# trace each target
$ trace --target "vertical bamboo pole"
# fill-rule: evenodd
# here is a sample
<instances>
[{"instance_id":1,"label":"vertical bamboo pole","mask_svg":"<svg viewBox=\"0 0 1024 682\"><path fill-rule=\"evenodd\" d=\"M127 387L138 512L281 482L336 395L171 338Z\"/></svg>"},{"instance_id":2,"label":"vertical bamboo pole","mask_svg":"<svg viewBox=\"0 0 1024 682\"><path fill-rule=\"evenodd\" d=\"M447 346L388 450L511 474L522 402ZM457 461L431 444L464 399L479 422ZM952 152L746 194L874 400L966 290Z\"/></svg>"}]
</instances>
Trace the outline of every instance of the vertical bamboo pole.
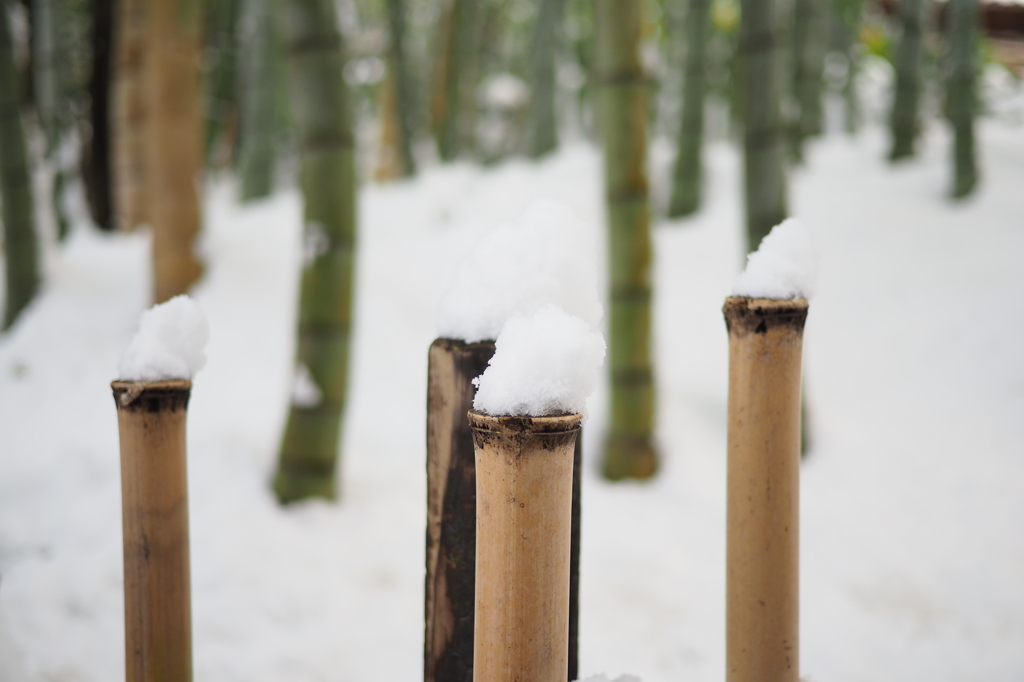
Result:
<instances>
[{"instance_id":1,"label":"vertical bamboo pole","mask_svg":"<svg viewBox=\"0 0 1024 682\"><path fill-rule=\"evenodd\" d=\"M729 334L730 361L728 411L727 592L726 628L727 682L799 682L799 500L801 351L803 330L808 308L806 300L784 301L730 297L725 301L724 312Z\"/></svg>"},{"instance_id":2,"label":"vertical bamboo pole","mask_svg":"<svg viewBox=\"0 0 1024 682\"><path fill-rule=\"evenodd\" d=\"M954 176L952 197L959 199L968 196L974 189L978 180L975 146L974 123L977 106L977 37L979 17L977 0L952 0L948 3L946 22L949 69L947 84L947 116L954 130L953 164Z\"/></svg>"},{"instance_id":3,"label":"vertical bamboo pole","mask_svg":"<svg viewBox=\"0 0 1024 682\"><path fill-rule=\"evenodd\" d=\"M896 79L890 121L892 144L889 159L895 161L913 156L919 128L920 101L923 89L922 57L924 25L928 0L898 0L898 12L902 30L893 55Z\"/></svg>"},{"instance_id":4,"label":"vertical bamboo pole","mask_svg":"<svg viewBox=\"0 0 1024 682\"><path fill-rule=\"evenodd\" d=\"M478 682L561 682L566 679L568 659L571 518L574 447L580 423L580 415L541 417L495 417L469 412L476 458L478 508L477 529L474 658L474 680Z\"/></svg>"},{"instance_id":5,"label":"vertical bamboo pole","mask_svg":"<svg viewBox=\"0 0 1024 682\"><path fill-rule=\"evenodd\" d=\"M114 148L115 218L119 230L132 230L147 220L145 132L146 117L145 110L143 61L145 53L144 44L145 8L143 0L117 0L116 59L113 88L114 94L113 114L114 118L112 142Z\"/></svg>"},{"instance_id":6,"label":"vertical bamboo pole","mask_svg":"<svg viewBox=\"0 0 1024 682\"><path fill-rule=\"evenodd\" d=\"M189 682L192 678L191 626L186 458L186 418L191 382L186 380L147 383L114 381L112 387L118 414L121 462L123 526L126 671L126 682Z\"/></svg>"},{"instance_id":7,"label":"vertical bamboo pole","mask_svg":"<svg viewBox=\"0 0 1024 682\"><path fill-rule=\"evenodd\" d=\"M472 679L473 672L477 498L475 457L471 430L466 415L471 408L475 392L471 380L482 374L494 352L494 342L467 343L449 339L438 339L430 346L428 369L427 473L428 503L426 543L424 682L443 682ZM572 514L570 567L570 589L569 644L567 680L576 680L578 676L578 610L580 527L580 480L582 472L581 438L577 436L573 465Z\"/></svg>"},{"instance_id":8,"label":"vertical bamboo pole","mask_svg":"<svg viewBox=\"0 0 1024 682\"><path fill-rule=\"evenodd\" d=\"M146 36L144 65L146 158L148 215L153 234L154 301L159 303L186 292L201 274L202 267L194 251L194 243L200 228L200 203L199 186L202 167L202 122L199 102L200 0L151 0L145 3Z\"/></svg>"}]
</instances>

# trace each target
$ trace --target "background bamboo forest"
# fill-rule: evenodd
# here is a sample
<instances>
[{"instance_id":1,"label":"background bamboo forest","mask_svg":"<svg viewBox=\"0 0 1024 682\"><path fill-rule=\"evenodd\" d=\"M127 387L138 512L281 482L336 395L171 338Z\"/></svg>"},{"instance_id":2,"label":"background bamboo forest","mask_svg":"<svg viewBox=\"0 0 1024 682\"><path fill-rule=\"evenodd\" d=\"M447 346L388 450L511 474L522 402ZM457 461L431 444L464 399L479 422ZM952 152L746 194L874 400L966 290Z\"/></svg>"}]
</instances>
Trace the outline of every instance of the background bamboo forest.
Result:
<instances>
[{"instance_id":1,"label":"background bamboo forest","mask_svg":"<svg viewBox=\"0 0 1024 682\"><path fill-rule=\"evenodd\" d=\"M436 308L459 263L489 229L513 220L535 199L558 199L585 221L598 247L608 356L585 430L578 672L637 673L646 681L722 678L725 338L720 306L745 258L781 220L798 215L811 227L823 256L820 295L810 306L804 379L803 670L815 680L1020 680L1024 674L1024 565L1021 438L1024 267L1024 2L976 0L0 0L0 307L0 680L110 680L123 676L117 445L107 387L142 309L180 294L194 295L211 322L210 364L194 381L189 453L197 679L418 679L423 668L424 399Z\"/></svg>"}]
</instances>

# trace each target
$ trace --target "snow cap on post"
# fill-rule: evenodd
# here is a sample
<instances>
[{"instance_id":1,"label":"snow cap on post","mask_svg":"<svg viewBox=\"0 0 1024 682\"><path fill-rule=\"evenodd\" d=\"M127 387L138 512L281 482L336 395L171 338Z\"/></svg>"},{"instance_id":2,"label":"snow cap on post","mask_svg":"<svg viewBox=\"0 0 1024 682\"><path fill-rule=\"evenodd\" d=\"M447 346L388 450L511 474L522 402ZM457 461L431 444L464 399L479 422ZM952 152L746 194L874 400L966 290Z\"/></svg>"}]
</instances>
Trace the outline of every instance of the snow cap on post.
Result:
<instances>
[{"instance_id":1,"label":"snow cap on post","mask_svg":"<svg viewBox=\"0 0 1024 682\"><path fill-rule=\"evenodd\" d=\"M746 268L737 279L731 296L761 299L789 300L801 298L810 299L815 289L819 258L813 244L810 231L798 218L789 218L778 225L763 239L757 251L748 255Z\"/></svg>"},{"instance_id":2,"label":"snow cap on post","mask_svg":"<svg viewBox=\"0 0 1024 682\"><path fill-rule=\"evenodd\" d=\"M586 399L595 388L606 350L604 338L583 320L549 304L529 316L510 318L497 337L495 353L484 373L473 382L478 388L473 405L475 410L491 416L549 416L563 414L585 414Z\"/></svg>"},{"instance_id":3,"label":"snow cap on post","mask_svg":"<svg viewBox=\"0 0 1024 682\"><path fill-rule=\"evenodd\" d=\"M124 381L150 382L181 379L189 379L206 364L204 349L209 335L206 319L196 302L187 295L179 295L162 304L156 305L145 311L140 318L138 331L122 354L119 363L119 379Z\"/></svg>"},{"instance_id":4,"label":"snow cap on post","mask_svg":"<svg viewBox=\"0 0 1024 682\"><path fill-rule=\"evenodd\" d=\"M571 210L561 203L546 200L533 202L514 222L502 225L487 234L458 269L451 286L441 302L438 315L438 336L472 343L496 339L506 321L512 317L530 315L546 305L553 304L584 321L592 329L597 329L603 315L597 284L596 245L591 234Z\"/></svg>"}]
</instances>

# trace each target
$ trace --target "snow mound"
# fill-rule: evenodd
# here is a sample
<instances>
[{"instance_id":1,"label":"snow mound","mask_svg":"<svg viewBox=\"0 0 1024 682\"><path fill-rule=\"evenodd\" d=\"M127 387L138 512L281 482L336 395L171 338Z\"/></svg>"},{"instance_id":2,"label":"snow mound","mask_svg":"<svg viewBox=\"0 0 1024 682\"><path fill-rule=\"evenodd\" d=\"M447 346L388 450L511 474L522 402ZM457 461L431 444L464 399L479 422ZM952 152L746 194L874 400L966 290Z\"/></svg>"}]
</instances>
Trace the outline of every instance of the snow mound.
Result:
<instances>
[{"instance_id":1,"label":"snow mound","mask_svg":"<svg viewBox=\"0 0 1024 682\"><path fill-rule=\"evenodd\" d=\"M748 255L746 268L737 279L732 292L733 296L784 300L800 298L810 299L814 292L818 269L818 255L814 247L809 229L798 218L789 218L778 225L763 239L757 251Z\"/></svg>"},{"instance_id":2,"label":"snow mound","mask_svg":"<svg viewBox=\"0 0 1024 682\"><path fill-rule=\"evenodd\" d=\"M178 379L189 379L206 364L204 348L209 336L206 319L196 302L187 295L179 295L162 304L156 305L145 311L140 317L138 331L120 357L118 370L120 379L126 381L156 381Z\"/></svg>"},{"instance_id":3,"label":"snow mound","mask_svg":"<svg viewBox=\"0 0 1024 682\"><path fill-rule=\"evenodd\" d=\"M515 222L499 226L484 237L469 258L460 265L450 288L441 302L438 317L438 335L443 338L459 339L470 343L497 338L508 318L529 315L550 303L585 321L592 328L597 328L603 315L597 284L596 246L590 233L569 208L555 201L536 201L528 206Z\"/></svg>"},{"instance_id":4,"label":"snow mound","mask_svg":"<svg viewBox=\"0 0 1024 682\"><path fill-rule=\"evenodd\" d=\"M508 320L496 339L496 351L484 373L472 381L478 388L473 405L477 411L494 416L543 416L571 413L585 414L586 399L595 387L605 354L605 339L583 320L549 304L527 317L514 317Z\"/></svg>"}]
</instances>

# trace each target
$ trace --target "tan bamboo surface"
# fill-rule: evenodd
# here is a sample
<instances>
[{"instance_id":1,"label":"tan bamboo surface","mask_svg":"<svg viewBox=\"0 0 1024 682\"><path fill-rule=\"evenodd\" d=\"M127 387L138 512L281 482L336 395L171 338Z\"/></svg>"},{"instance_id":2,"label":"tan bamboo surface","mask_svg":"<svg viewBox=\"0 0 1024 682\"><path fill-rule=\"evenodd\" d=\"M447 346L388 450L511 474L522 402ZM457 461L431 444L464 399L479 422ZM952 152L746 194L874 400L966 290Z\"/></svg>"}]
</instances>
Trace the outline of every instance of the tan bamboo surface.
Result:
<instances>
[{"instance_id":1,"label":"tan bamboo surface","mask_svg":"<svg viewBox=\"0 0 1024 682\"><path fill-rule=\"evenodd\" d=\"M114 71L113 138L115 170L114 179L116 183L114 197L116 204L115 219L119 230L132 230L147 220L145 149L145 105L143 73L145 14L143 0L119 0L116 4L116 67Z\"/></svg>"},{"instance_id":2,"label":"tan bamboo surface","mask_svg":"<svg viewBox=\"0 0 1024 682\"><path fill-rule=\"evenodd\" d=\"M574 448L580 424L580 415L541 417L493 417L470 411L469 416L476 456L477 506L476 590L473 679L478 682L565 682L567 673L569 622L571 516Z\"/></svg>"},{"instance_id":3,"label":"tan bamboo surface","mask_svg":"<svg viewBox=\"0 0 1024 682\"><path fill-rule=\"evenodd\" d=\"M191 619L186 454L186 416L191 382L183 380L145 383L114 381L112 385L118 415L121 461L123 529L126 675L127 682L188 682L192 679Z\"/></svg>"},{"instance_id":4,"label":"tan bamboo surface","mask_svg":"<svg viewBox=\"0 0 1024 682\"><path fill-rule=\"evenodd\" d=\"M799 528L800 409L802 334L809 304L803 299L787 301L730 297L723 308L729 333L727 559L726 682L799 682Z\"/></svg>"},{"instance_id":5,"label":"tan bamboo surface","mask_svg":"<svg viewBox=\"0 0 1024 682\"><path fill-rule=\"evenodd\" d=\"M202 266L195 252L195 241L200 228L200 185L203 166L202 117L200 105L201 3L196 0L152 0L145 3L145 55L143 59L145 156L145 193L146 209L153 236L154 302L160 303L187 291L202 273Z\"/></svg>"}]
</instances>

